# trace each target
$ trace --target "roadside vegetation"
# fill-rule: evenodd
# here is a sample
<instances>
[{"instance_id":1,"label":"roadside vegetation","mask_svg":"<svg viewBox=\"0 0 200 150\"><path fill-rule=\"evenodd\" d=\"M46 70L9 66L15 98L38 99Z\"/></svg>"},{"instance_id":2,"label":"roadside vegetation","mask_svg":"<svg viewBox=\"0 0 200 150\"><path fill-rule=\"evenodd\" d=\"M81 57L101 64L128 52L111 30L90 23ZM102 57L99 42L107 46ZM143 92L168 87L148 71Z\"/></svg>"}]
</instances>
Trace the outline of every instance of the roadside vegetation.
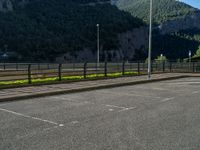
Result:
<instances>
[{"instance_id":1,"label":"roadside vegetation","mask_svg":"<svg viewBox=\"0 0 200 150\"><path fill-rule=\"evenodd\" d=\"M167 57L162 54L155 59L156 62L160 62L167 61Z\"/></svg>"},{"instance_id":2,"label":"roadside vegetation","mask_svg":"<svg viewBox=\"0 0 200 150\"><path fill-rule=\"evenodd\" d=\"M193 57L193 58L198 57L200 57L200 44L196 52L196 53Z\"/></svg>"},{"instance_id":3,"label":"roadside vegetation","mask_svg":"<svg viewBox=\"0 0 200 150\"><path fill-rule=\"evenodd\" d=\"M124 72L124 76L122 72L113 73L109 73L105 75L106 74L100 73L102 74L92 74L86 75L86 79L83 75L69 76L62 76L61 81L62 82L71 82L75 81L90 80L94 80L104 78L115 78L125 76L139 75L139 73L138 72L134 72L128 71L130 72ZM59 78L57 77L49 77L45 78L41 78L33 79L31 80L32 84L29 84L29 83L28 79L23 80L7 81L0 81L0 88L15 87L25 86L30 85L50 84L56 83L60 83Z\"/></svg>"}]
</instances>

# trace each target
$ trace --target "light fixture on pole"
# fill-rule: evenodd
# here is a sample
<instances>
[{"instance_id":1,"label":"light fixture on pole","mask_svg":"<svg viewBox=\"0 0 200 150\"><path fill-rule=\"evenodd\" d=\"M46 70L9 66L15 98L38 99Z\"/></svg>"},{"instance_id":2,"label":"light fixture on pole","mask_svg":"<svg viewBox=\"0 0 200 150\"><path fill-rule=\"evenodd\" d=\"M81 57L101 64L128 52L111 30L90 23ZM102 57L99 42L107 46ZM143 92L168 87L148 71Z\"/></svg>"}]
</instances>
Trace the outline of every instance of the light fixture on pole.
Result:
<instances>
[{"instance_id":1,"label":"light fixture on pole","mask_svg":"<svg viewBox=\"0 0 200 150\"><path fill-rule=\"evenodd\" d=\"M149 24L150 22L149 29L149 43L148 58L148 78L150 81L151 77L151 57L152 43L152 14L153 0L150 0L150 20Z\"/></svg>"},{"instance_id":2,"label":"light fixture on pole","mask_svg":"<svg viewBox=\"0 0 200 150\"><path fill-rule=\"evenodd\" d=\"M99 57L100 53L99 55L100 51L100 39L99 35L100 37L99 30L100 25L99 24L95 25L97 26L97 67L99 67L100 55Z\"/></svg>"},{"instance_id":3,"label":"light fixture on pole","mask_svg":"<svg viewBox=\"0 0 200 150\"><path fill-rule=\"evenodd\" d=\"M188 54L189 56L189 72L191 69L191 58L192 54L190 49Z\"/></svg>"}]
</instances>

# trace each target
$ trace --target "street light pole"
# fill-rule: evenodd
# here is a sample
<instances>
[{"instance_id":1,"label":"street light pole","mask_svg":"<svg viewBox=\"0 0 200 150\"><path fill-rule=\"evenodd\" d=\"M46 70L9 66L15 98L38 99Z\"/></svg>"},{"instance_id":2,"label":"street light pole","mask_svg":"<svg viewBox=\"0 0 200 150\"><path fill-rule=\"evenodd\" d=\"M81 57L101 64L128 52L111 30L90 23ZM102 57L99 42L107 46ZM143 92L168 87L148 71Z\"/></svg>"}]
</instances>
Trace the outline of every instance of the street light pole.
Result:
<instances>
[{"instance_id":1,"label":"street light pole","mask_svg":"<svg viewBox=\"0 0 200 150\"><path fill-rule=\"evenodd\" d=\"M189 55L188 53L189 57L189 72L191 69L191 57L192 55L190 49L189 51Z\"/></svg>"},{"instance_id":2,"label":"street light pole","mask_svg":"<svg viewBox=\"0 0 200 150\"><path fill-rule=\"evenodd\" d=\"M150 0L150 18L149 33L149 43L148 58L148 78L150 81L151 77L151 58L152 44L152 14L153 0Z\"/></svg>"},{"instance_id":3,"label":"street light pole","mask_svg":"<svg viewBox=\"0 0 200 150\"><path fill-rule=\"evenodd\" d=\"M100 55L99 57L100 53L99 55L100 51L100 39L99 28L99 24L97 24L97 67L99 67L99 63Z\"/></svg>"}]
</instances>

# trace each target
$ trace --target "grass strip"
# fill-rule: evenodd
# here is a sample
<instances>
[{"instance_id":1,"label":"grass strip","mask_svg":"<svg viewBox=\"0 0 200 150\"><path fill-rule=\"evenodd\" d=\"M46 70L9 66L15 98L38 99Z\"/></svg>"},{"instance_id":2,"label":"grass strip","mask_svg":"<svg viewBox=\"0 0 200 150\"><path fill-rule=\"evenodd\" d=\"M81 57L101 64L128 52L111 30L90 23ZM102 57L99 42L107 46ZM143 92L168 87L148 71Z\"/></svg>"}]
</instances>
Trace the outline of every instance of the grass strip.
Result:
<instances>
[{"instance_id":1,"label":"grass strip","mask_svg":"<svg viewBox=\"0 0 200 150\"><path fill-rule=\"evenodd\" d=\"M29 84L28 83L28 79L24 79L24 80L6 81L0 81L0 86L2 89L5 85L5 87L20 86L31 85ZM50 78L46 77L48 78L42 78L32 79L32 84L41 84L58 82L59 80L59 78L57 77L48 77ZM75 76L62 76L62 81L79 81L84 80L84 76L82 75L77 75ZM92 79L105 78L105 74L91 74L86 76L86 79ZM123 76L122 72L119 72L115 73L108 73L107 76L108 77L110 78L121 77ZM126 72L123 74L127 76L130 75L138 75L138 73L136 72Z\"/></svg>"}]
</instances>

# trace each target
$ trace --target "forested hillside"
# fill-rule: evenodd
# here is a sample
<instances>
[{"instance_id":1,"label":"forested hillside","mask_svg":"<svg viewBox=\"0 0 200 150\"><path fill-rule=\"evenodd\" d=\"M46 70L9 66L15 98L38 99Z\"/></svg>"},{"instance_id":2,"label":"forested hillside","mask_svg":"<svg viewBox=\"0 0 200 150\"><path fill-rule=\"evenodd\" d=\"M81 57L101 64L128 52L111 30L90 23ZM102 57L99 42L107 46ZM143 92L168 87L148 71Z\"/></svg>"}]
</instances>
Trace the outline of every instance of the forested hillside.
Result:
<instances>
[{"instance_id":1,"label":"forested hillside","mask_svg":"<svg viewBox=\"0 0 200 150\"><path fill-rule=\"evenodd\" d=\"M96 40L97 33L96 28L96 24L100 23L100 40L101 52L108 51L113 54L117 51L118 58L121 60L127 55L127 59L134 60L138 58L141 59L145 59L145 49L147 53L148 33L148 27L144 26L148 24L149 10L149 0L118 0L116 4L118 6L110 5L110 0L0 0L0 54L4 53L5 51L14 52L21 56L22 60L35 61L41 61L53 60L58 56L67 53L74 56L81 51L87 55L84 50L89 50L93 51L92 57L96 56ZM161 32L153 31L153 56L156 57L162 53L170 59L184 58L188 56L188 51L191 50L194 54L200 43L200 28L190 27L188 29L162 34ZM174 29L182 25L186 26L185 22L189 24L196 14L200 13L200 11L179 1L173 0L154 0L153 16L155 28L162 26L167 31L168 28ZM142 27L141 29L135 30L132 29ZM176 21L176 23L172 22L170 25L170 21ZM192 20L195 24L198 21ZM179 19L183 19L180 24ZM185 19L189 17L191 19Z\"/></svg>"},{"instance_id":2,"label":"forested hillside","mask_svg":"<svg viewBox=\"0 0 200 150\"><path fill-rule=\"evenodd\" d=\"M153 48L154 48L153 52L153 56L155 57L161 54L164 54L168 59L175 60L179 58L187 58L188 56L188 52L191 51L192 51L193 56L196 52L196 51L200 44L200 29L194 28L192 29L184 30L174 33L164 35L154 34L153 39Z\"/></svg>"},{"instance_id":3,"label":"forested hillside","mask_svg":"<svg viewBox=\"0 0 200 150\"><path fill-rule=\"evenodd\" d=\"M194 54L200 43L200 29L195 28L199 25L196 25L196 27L188 27L188 29L186 29L169 33L161 34L155 31L153 33L153 56L155 57L161 54L161 53L165 55L170 59L184 58L188 56L188 51L191 50ZM200 14L200 10L199 10L179 1L175 0L153 0L153 20L155 26L159 26L165 23L168 25L164 26L170 30L181 28L184 24L184 28L187 28L186 24L190 24L197 22L197 20L195 21L195 17L191 17L189 23L187 20L184 22L185 18L195 15ZM117 5L120 9L124 10L131 13L132 15L140 18L147 23L149 22L149 12L150 0L118 0ZM170 24L169 21L177 21ZM182 23L181 25L179 22L179 18ZM200 23L199 26L200 28Z\"/></svg>"},{"instance_id":4,"label":"forested hillside","mask_svg":"<svg viewBox=\"0 0 200 150\"><path fill-rule=\"evenodd\" d=\"M84 0L86 1L78 0L41 0L28 0L31 1L22 7L19 7L19 3L13 3L14 11L0 12L0 49L4 51L4 46L7 44L8 50L18 52L25 60L51 60L60 54L67 52L71 52L81 50L84 48L96 49L96 24L100 23L101 44L102 48L106 50L115 49L118 45L117 36L118 34L140 26L145 24L141 20L133 17L128 13L121 11L116 7L109 4L85 5L91 2L95 2L97 0Z\"/></svg>"},{"instance_id":5,"label":"forested hillside","mask_svg":"<svg viewBox=\"0 0 200 150\"><path fill-rule=\"evenodd\" d=\"M194 14L198 12L199 10L192 7L186 4L176 0L153 0L153 17L154 23L159 23L164 22L170 20L176 19L181 17L185 17L185 16ZM140 18L147 22L149 21L149 8L150 0L118 0L117 5L120 9L130 12L132 15Z\"/></svg>"}]
</instances>

